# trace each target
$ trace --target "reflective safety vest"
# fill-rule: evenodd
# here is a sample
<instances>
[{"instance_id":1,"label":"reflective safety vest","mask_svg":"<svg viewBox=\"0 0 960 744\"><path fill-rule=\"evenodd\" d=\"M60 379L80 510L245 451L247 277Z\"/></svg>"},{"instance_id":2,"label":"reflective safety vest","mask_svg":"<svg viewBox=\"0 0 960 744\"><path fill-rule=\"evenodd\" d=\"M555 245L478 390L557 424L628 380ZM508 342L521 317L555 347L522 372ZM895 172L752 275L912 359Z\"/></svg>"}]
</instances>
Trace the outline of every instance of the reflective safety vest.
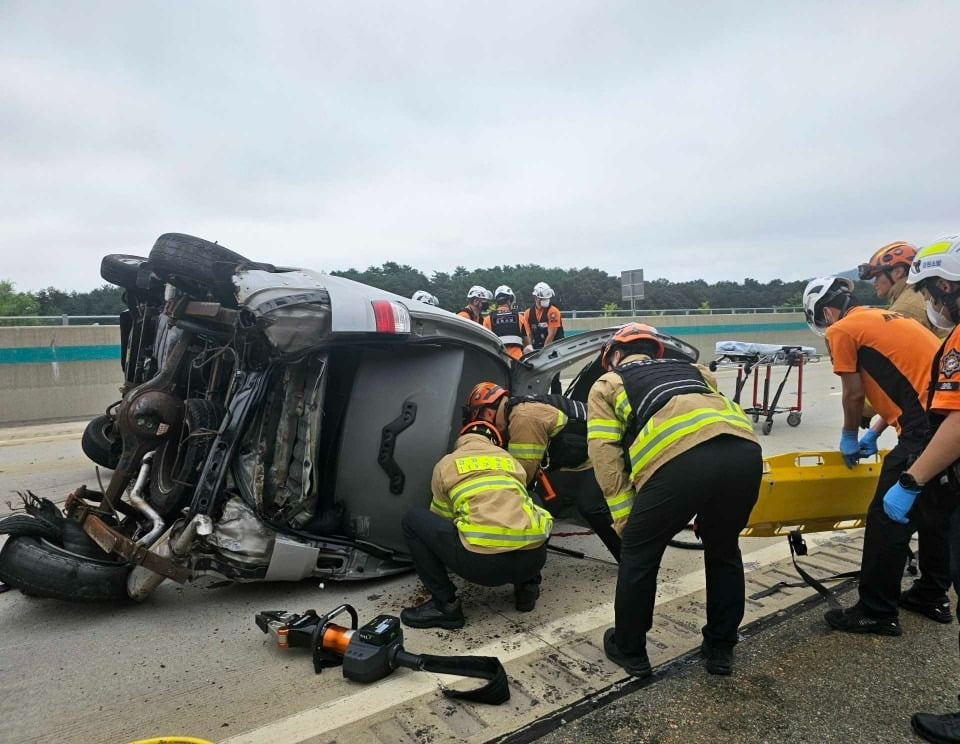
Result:
<instances>
[{"instance_id":1,"label":"reflective safety vest","mask_svg":"<svg viewBox=\"0 0 960 744\"><path fill-rule=\"evenodd\" d=\"M548 317L549 308L529 307L526 312L527 316L528 327L531 333L531 344L534 349L540 349L544 347L549 332ZM564 331L561 320L561 324L554 337L554 342L564 338ZM542 311L542 318L538 320L537 315L538 311Z\"/></svg>"},{"instance_id":2,"label":"reflective safety vest","mask_svg":"<svg viewBox=\"0 0 960 744\"><path fill-rule=\"evenodd\" d=\"M480 435L470 434L458 439L456 450L443 458L437 466L444 491L440 493L434 492L431 511L451 520L457 528L465 547L482 552L501 552L538 547L549 537L554 519L549 513L535 504L526 491L524 470L515 459Z\"/></svg>"},{"instance_id":3,"label":"reflective safety vest","mask_svg":"<svg viewBox=\"0 0 960 744\"><path fill-rule=\"evenodd\" d=\"M632 479L636 478L641 469L673 441L701 429L720 423L753 432L753 426L739 406L710 388L696 368L688 362L677 360L645 360L630 363L614 369L622 378L624 388L616 398L617 418L626 423L622 443ZM705 407L692 409L673 417L658 421L653 418L673 397L690 394L713 395L724 402L722 408Z\"/></svg>"},{"instance_id":4,"label":"reflective safety vest","mask_svg":"<svg viewBox=\"0 0 960 744\"><path fill-rule=\"evenodd\" d=\"M523 345L523 337L520 323L519 312L514 309L506 310L498 309L490 314L491 330L498 336L499 336L504 344Z\"/></svg>"}]
</instances>

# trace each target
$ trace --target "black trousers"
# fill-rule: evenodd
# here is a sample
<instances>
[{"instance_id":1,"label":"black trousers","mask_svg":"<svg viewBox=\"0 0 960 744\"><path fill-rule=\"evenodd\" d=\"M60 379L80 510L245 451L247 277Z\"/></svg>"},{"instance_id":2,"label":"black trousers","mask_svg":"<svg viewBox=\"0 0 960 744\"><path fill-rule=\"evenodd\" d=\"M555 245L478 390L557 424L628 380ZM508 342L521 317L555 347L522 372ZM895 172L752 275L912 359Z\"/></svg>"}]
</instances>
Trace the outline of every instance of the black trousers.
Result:
<instances>
[{"instance_id":1,"label":"black trousers","mask_svg":"<svg viewBox=\"0 0 960 744\"><path fill-rule=\"evenodd\" d=\"M615 603L615 638L617 646L626 654L639 654L645 650L645 636L652 626L657 574L668 541L697 515L704 551L707 600L707 621L703 631L704 638L713 645L734 645L744 612L745 598L744 575L738 538L757 499L762 470L761 448L758 444L738 437L723 435L709 440L679 455L658 469L638 492L623 533Z\"/></svg>"},{"instance_id":2,"label":"black trousers","mask_svg":"<svg viewBox=\"0 0 960 744\"><path fill-rule=\"evenodd\" d=\"M920 449L907 443L899 442L884 458L875 494L868 508L859 586L859 603L862 611L867 617L882 618L896 617L903 573L908 555L909 542L914 532L918 532L920 578L914 583L921 599L935 600L943 597L951 585L950 541L948 537L951 513L954 509L955 499L938 483L930 483L920 495L908 515L909 523L901 524L890 519L883 510L883 496L913 461L912 453Z\"/></svg>"},{"instance_id":3,"label":"black trousers","mask_svg":"<svg viewBox=\"0 0 960 744\"><path fill-rule=\"evenodd\" d=\"M402 530L418 576L435 599L450 603L456 596L456 587L449 579L448 570L475 584L493 587L508 584L539 583L541 570L546 560L546 543L532 549L486 554L472 552L463 546L456 526L448 520L424 508L414 507L406 512L401 521Z\"/></svg>"},{"instance_id":4,"label":"black trousers","mask_svg":"<svg viewBox=\"0 0 960 744\"><path fill-rule=\"evenodd\" d=\"M544 506L556 517L561 518L568 513L572 507L601 540L615 559L619 561L621 539L612 526L613 519L593 469L580 470L560 470L548 472L548 476L558 495L554 502L545 502Z\"/></svg>"}]
</instances>

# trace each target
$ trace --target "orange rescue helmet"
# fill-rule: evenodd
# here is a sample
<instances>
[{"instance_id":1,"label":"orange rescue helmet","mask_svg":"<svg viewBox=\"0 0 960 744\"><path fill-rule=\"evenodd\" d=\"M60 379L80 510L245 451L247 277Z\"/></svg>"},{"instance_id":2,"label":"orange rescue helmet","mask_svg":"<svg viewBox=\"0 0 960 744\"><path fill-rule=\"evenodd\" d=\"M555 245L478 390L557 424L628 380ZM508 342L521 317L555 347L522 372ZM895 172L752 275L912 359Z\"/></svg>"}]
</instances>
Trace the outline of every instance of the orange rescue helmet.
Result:
<instances>
[{"instance_id":1,"label":"orange rescue helmet","mask_svg":"<svg viewBox=\"0 0 960 744\"><path fill-rule=\"evenodd\" d=\"M618 348L629 346L641 341L650 341L655 348L654 358L662 358L664 351L664 347L657 335L658 331L652 326L641 323L627 323L620 328L610 339L603 348L601 359L601 363L604 369L609 371L611 367L610 353Z\"/></svg>"},{"instance_id":2,"label":"orange rescue helmet","mask_svg":"<svg viewBox=\"0 0 960 744\"><path fill-rule=\"evenodd\" d=\"M503 447L503 437L499 430L491 422L480 420L476 420L470 422L463 426L459 432L459 437L468 434L479 434L484 436L491 440L496 446Z\"/></svg>"},{"instance_id":3,"label":"orange rescue helmet","mask_svg":"<svg viewBox=\"0 0 960 744\"><path fill-rule=\"evenodd\" d=\"M495 383L487 381L474 386L468 395L464 411L464 421L486 421L493 424L495 420L496 412L500 401L508 395L507 389Z\"/></svg>"},{"instance_id":4,"label":"orange rescue helmet","mask_svg":"<svg viewBox=\"0 0 960 744\"><path fill-rule=\"evenodd\" d=\"M858 269L860 280L867 281L875 279L882 273L890 272L895 266L903 266L905 270L909 272L917 252L916 247L906 242L897 241L882 247L875 252L868 263L859 265Z\"/></svg>"}]
</instances>

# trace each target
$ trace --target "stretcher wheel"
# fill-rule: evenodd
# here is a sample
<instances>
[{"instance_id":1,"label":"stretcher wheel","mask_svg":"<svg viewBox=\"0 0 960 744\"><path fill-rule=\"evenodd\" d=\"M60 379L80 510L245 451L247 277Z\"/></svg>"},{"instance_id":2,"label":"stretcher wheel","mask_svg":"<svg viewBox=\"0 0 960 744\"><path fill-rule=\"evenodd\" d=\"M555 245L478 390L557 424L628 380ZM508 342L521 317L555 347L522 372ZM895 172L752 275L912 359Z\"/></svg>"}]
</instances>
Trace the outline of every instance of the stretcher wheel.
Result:
<instances>
[{"instance_id":1,"label":"stretcher wheel","mask_svg":"<svg viewBox=\"0 0 960 744\"><path fill-rule=\"evenodd\" d=\"M801 413L797 411L793 411L788 414L786 421L790 427L796 427L800 425L801 421Z\"/></svg>"},{"instance_id":2,"label":"stretcher wheel","mask_svg":"<svg viewBox=\"0 0 960 744\"><path fill-rule=\"evenodd\" d=\"M769 435L772 429L773 422L769 420L765 420L761 426L761 430L764 435Z\"/></svg>"}]
</instances>

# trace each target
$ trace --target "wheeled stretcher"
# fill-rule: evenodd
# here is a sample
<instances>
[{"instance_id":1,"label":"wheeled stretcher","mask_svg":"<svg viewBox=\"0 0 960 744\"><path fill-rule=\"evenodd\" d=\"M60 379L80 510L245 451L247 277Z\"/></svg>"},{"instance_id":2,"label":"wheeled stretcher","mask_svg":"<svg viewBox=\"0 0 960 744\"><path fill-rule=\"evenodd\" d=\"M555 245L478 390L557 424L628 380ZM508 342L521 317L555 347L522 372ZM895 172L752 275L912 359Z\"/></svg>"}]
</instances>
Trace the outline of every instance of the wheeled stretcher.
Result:
<instances>
[{"instance_id":1,"label":"wheeled stretcher","mask_svg":"<svg viewBox=\"0 0 960 744\"><path fill-rule=\"evenodd\" d=\"M732 362L738 365L733 401L740 404L742 390L749 379L753 379L752 406L742 406L745 413L753 417L754 423L764 418L761 428L763 434L768 435L772 429L774 414L787 413L787 424L794 427L799 426L802 414L802 390L803 366L810 357L818 354L813 347L760 344L752 344L743 342L724 341L715 343L717 358L708 365L715 372L719 363ZM778 406L792 367L797 367L797 396L795 405ZM778 363L787 364L784 375L771 400L772 366ZM765 368L761 398L760 366Z\"/></svg>"}]
</instances>

